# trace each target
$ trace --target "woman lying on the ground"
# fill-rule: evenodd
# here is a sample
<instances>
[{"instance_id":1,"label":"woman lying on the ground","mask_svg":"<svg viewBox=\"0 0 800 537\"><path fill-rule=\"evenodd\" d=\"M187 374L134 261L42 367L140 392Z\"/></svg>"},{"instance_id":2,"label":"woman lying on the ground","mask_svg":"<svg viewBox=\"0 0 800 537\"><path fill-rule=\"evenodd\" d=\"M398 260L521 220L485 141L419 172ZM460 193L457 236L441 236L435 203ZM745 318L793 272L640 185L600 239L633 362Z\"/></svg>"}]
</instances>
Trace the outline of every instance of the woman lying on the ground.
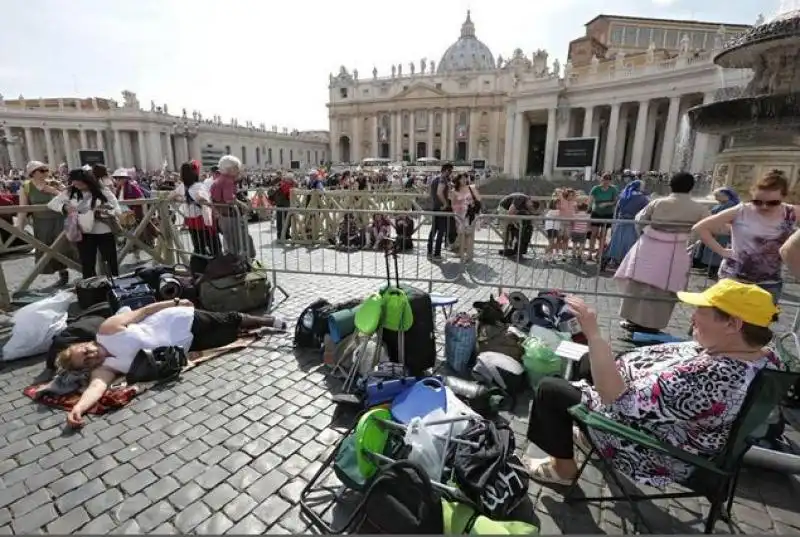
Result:
<instances>
[{"instance_id":1,"label":"woman lying on the ground","mask_svg":"<svg viewBox=\"0 0 800 537\"><path fill-rule=\"evenodd\" d=\"M128 373L137 354L143 350L151 350L161 347L181 347L187 351L201 351L226 346L237 340L241 332L267 327L285 330L286 322L273 316L254 316L237 312L215 313L195 309L189 300L176 300L153 303L138 310L119 313L107 319L101 324L95 341L73 344L59 353L56 360L58 368L66 370L91 370L89 384L79 401L69 413L67 419L69 426L78 427L83 425L83 414L99 400L109 386L117 377Z\"/></svg>"},{"instance_id":2,"label":"woman lying on the ground","mask_svg":"<svg viewBox=\"0 0 800 537\"><path fill-rule=\"evenodd\" d=\"M589 355L579 366L580 381L573 383L560 378L544 378L538 386L530 413L527 438L549 455L549 459L525 461L532 478L540 482L559 485L571 484L578 470L574 456L574 442L585 442L585 437L573 425L569 409L579 403L622 424L642 431L691 453L707 457L718 454L725 445L751 382L762 368L782 368L781 363L774 353L765 347L773 339L769 327L778 313L771 295L760 287L725 279L701 293L678 292L678 299L697 308L692 316L693 342L652 346L626 353L615 361L610 345L600 334L596 313L578 297L568 297L567 301L588 339ZM613 436L592 430L591 440L619 471L643 484L660 487L685 481L691 471L689 465Z\"/></svg>"}]
</instances>

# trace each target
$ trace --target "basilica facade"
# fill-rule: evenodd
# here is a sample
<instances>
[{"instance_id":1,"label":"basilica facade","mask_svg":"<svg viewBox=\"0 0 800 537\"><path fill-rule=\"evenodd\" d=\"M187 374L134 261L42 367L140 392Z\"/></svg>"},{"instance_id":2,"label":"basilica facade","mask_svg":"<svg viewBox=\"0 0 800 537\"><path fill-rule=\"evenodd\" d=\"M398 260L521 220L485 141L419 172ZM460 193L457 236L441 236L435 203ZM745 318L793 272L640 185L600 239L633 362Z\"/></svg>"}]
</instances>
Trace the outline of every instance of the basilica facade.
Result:
<instances>
[{"instance_id":1,"label":"basilica facade","mask_svg":"<svg viewBox=\"0 0 800 537\"><path fill-rule=\"evenodd\" d=\"M62 164L72 167L80 165L80 150L102 150L105 164L112 167L138 167L145 170L178 169L181 163L193 159L200 161L206 168L216 163L222 155L233 154L241 159L245 167L263 169L306 169L320 165L330 159L328 133L323 131L302 132L248 123L241 124L236 120L224 121L220 116L204 117L199 111L171 110L165 105L159 106L151 102L149 108L143 108L134 93L127 91L122 94L122 103L106 98L63 98L6 100L0 95L0 167L24 168L25 162L32 160L42 161L54 168Z\"/></svg>"},{"instance_id":2,"label":"basilica facade","mask_svg":"<svg viewBox=\"0 0 800 537\"><path fill-rule=\"evenodd\" d=\"M527 55L519 48L508 57L496 56L479 38L469 12L457 40L445 51L438 63L426 60L391 66L390 74L381 75L376 67L367 76L343 67L329 78L329 104L331 153L333 162L356 163L370 157L413 162L425 157L459 162L480 159L512 176L547 175L558 172L557 151L559 139L595 138L597 171L623 169L668 171L680 168L695 172L708 171L726 139L689 132L684 113L692 106L717 99L747 83L750 72L727 72L724 80L711 58L726 42L749 26L691 21L647 19L601 15L586 24L586 35L570 42L568 60L563 66L542 49Z\"/></svg>"}]
</instances>

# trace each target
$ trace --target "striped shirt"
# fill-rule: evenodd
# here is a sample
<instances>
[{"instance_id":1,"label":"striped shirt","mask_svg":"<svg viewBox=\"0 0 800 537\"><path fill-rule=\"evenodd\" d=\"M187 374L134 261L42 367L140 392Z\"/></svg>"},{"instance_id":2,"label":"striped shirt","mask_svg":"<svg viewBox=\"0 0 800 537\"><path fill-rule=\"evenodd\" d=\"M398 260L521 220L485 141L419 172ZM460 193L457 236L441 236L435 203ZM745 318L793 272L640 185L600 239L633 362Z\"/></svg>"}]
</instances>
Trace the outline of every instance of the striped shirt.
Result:
<instances>
[{"instance_id":1,"label":"striped shirt","mask_svg":"<svg viewBox=\"0 0 800 537\"><path fill-rule=\"evenodd\" d=\"M571 233L588 233L590 226L590 215L586 213L577 213L574 217L575 220L571 221Z\"/></svg>"}]
</instances>

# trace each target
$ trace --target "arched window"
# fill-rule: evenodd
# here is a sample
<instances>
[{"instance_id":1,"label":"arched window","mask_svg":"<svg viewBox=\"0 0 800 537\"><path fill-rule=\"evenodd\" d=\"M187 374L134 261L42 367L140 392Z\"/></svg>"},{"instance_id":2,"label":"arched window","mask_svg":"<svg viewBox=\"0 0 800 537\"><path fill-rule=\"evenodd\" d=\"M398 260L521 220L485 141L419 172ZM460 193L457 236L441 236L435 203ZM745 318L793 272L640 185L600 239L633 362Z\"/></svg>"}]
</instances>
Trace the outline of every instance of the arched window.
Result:
<instances>
[{"instance_id":1,"label":"arched window","mask_svg":"<svg viewBox=\"0 0 800 537\"><path fill-rule=\"evenodd\" d=\"M458 124L461 126L466 126L467 124L467 112L465 111L460 111L459 114L459 119Z\"/></svg>"},{"instance_id":2,"label":"arched window","mask_svg":"<svg viewBox=\"0 0 800 537\"><path fill-rule=\"evenodd\" d=\"M273 157L272 148L268 148L267 151L267 163L271 165L272 163L273 165Z\"/></svg>"},{"instance_id":3,"label":"arched window","mask_svg":"<svg viewBox=\"0 0 800 537\"><path fill-rule=\"evenodd\" d=\"M284 151L281 147L281 149L279 149L279 165L282 166L284 165Z\"/></svg>"}]
</instances>

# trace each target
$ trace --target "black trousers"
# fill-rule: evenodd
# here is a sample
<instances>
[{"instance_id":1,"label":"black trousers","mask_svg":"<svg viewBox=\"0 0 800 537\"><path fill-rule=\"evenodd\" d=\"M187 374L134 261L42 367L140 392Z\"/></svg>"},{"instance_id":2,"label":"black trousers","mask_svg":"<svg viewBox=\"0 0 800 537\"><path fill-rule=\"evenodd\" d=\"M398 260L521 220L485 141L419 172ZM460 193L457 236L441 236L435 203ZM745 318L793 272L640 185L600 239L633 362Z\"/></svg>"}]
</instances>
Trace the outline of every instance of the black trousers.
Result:
<instances>
[{"instance_id":1,"label":"black trousers","mask_svg":"<svg viewBox=\"0 0 800 537\"><path fill-rule=\"evenodd\" d=\"M574 457L573 431L573 420L568 411L571 407L581 403L581 391L565 379L554 377L546 377L540 381L535 391L528 422L527 438L550 456L561 459L570 459ZM591 382L590 366L588 356L579 362L576 374L576 380L584 379Z\"/></svg>"},{"instance_id":2,"label":"black trousers","mask_svg":"<svg viewBox=\"0 0 800 537\"><path fill-rule=\"evenodd\" d=\"M232 343L238 339L243 318L243 314L236 312L211 312L203 310L195 309L194 318L191 329L193 336L191 351L202 351L215 348L223 347Z\"/></svg>"},{"instance_id":3,"label":"black trousers","mask_svg":"<svg viewBox=\"0 0 800 537\"><path fill-rule=\"evenodd\" d=\"M214 230L205 228L201 230L191 229L189 231L194 253L211 257L215 257L221 254L222 250L221 240L218 233Z\"/></svg>"},{"instance_id":4,"label":"black trousers","mask_svg":"<svg viewBox=\"0 0 800 537\"><path fill-rule=\"evenodd\" d=\"M427 251L428 255L441 256L442 243L447 234L447 226L449 215L446 213L441 213L443 214L434 216L428 238Z\"/></svg>"},{"instance_id":5,"label":"black trousers","mask_svg":"<svg viewBox=\"0 0 800 537\"><path fill-rule=\"evenodd\" d=\"M527 254L533 233L533 227L530 221L522 222L522 231L520 234L519 224L513 223L507 226L504 244L506 255L518 255L523 256Z\"/></svg>"},{"instance_id":6,"label":"black trousers","mask_svg":"<svg viewBox=\"0 0 800 537\"><path fill-rule=\"evenodd\" d=\"M116 240L114 234L110 233L96 234L87 234L82 235L82 240L77 243L82 270L82 276L84 279L96 276L96 267L98 251L106 269L113 276L119 275L119 270L116 247Z\"/></svg>"},{"instance_id":7,"label":"black trousers","mask_svg":"<svg viewBox=\"0 0 800 537\"><path fill-rule=\"evenodd\" d=\"M275 211L276 219L277 237L279 240L284 238L284 227L289 227L289 222L288 209L284 207L277 207ZM285 238L288 240L290 237L289 229L287 229Z\"/></svg>"}]
</instances>

